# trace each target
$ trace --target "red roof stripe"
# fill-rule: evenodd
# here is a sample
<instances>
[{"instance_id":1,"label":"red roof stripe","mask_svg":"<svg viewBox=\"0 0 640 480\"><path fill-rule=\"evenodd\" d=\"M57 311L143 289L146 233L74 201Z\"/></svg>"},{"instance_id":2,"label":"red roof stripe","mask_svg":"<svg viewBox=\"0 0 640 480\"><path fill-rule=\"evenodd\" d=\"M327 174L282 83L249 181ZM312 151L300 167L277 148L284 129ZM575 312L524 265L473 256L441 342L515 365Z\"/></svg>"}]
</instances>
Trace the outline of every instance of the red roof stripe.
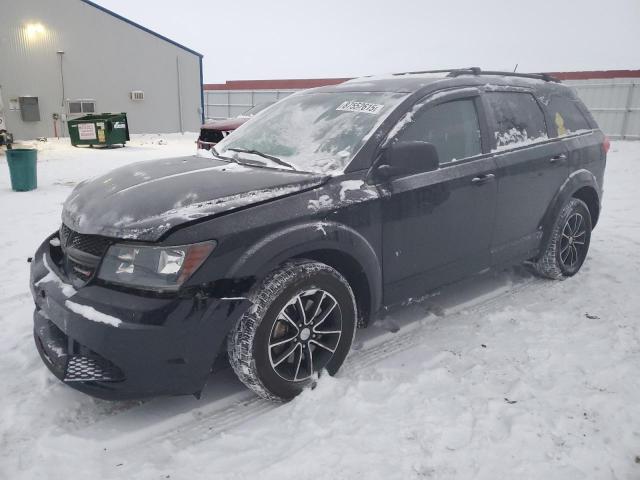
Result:
<instances>
[{"instance_id":1,"label":"red roof stripe","mask_svg":"<svg viewBox=\"0 0 640 480\"><path fill-rule=\"evenodd\" d=\"M223 84L204 84L204 90L254 90L277 89L301 89L312 88L322 86L338 84L350 79L348 78L325 78L323 79L286 79L264 80L230 80Z\"/></svg>"},{"instance_id":2,"label":"red roof stripe","mask_svg":"<svg viewBox=\"0 0 640 480\"><path fill-rule=\"evenodd\" d=\"M549 74L561 80L574 80L597 79L628 78L640 78L640 70L606 70L602 71L586 71L564 72L552 72Z\"/></svg>"}]
</instances>

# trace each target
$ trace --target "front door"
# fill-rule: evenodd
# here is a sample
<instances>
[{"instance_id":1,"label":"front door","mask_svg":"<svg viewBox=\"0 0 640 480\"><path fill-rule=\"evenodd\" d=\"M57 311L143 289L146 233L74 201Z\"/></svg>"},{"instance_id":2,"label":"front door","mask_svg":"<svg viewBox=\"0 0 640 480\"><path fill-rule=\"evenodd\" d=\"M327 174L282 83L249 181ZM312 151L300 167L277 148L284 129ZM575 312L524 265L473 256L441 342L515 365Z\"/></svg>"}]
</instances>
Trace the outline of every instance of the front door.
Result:
<instances>
[{"instance_id":1,"label":"front door","mask_svg":"<svg viewBox=\"0 0 640 480\"><path fill-rule=\"evenodd\" d=\"M383 271L385 287L385 303L389 304L422 294L438 285L453 281L475 271L482 270L489 265L489 252L496 198L495 163L483 146L486 142L478 93L465 88L465 92L454 92L431 101L427 98L422 105L418 104L402 122L407 123L392 141L407 141L420 140L432 143L438 152L440 166L438 170L393 180L386 186L388 193L382 200L383 226Z\"/></svg>"}]
</instances>

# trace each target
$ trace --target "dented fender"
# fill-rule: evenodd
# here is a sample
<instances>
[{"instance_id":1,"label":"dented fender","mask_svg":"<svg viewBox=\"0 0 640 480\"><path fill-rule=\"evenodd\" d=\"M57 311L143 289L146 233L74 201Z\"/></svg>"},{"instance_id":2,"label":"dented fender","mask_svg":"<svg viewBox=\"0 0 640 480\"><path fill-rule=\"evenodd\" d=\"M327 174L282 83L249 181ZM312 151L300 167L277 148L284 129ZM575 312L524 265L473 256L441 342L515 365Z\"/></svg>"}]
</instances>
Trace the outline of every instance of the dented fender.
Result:
<instances>
[{"instance_id":1,"label":"dented fender","mask_svg":"<svg viewBox=\"0 0 640 480\"><path fill-rule=\"evenodd\" d=\"M251 276L258 278L264 278L268 273L287 260L296 257L304 257L304 254L320 250L332 250L352 257L361 267L367 279L371 299L370 312L379 310L382 299L382 281L381 262L375 250L365 237L351 227L332 221L316 221L302 223L290 226L284 229L273 232L259 240L238 259L229 272L229 276L233 278L240 278Z\"/></svg>"}]
</instances>

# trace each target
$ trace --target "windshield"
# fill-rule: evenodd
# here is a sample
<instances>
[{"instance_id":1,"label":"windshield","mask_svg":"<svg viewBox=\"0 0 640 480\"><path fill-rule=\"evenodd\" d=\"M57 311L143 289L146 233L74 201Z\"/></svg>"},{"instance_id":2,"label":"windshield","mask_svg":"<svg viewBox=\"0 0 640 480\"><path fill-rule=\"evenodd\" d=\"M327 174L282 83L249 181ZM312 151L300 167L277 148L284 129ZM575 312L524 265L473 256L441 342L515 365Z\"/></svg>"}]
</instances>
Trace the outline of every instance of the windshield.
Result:
<instances>
[{"instance_id":1,"label":"windshield","mask_svg":"<svg viewBox=\"0 0 640 480\"><path fill-rule=\"evenodd\" d=\"M239 161L247 160L258 161L275 168L283 168L268 160L269 156L278 158L298 170L334 174L341 173L372 133L400 101L407 96L403 93L385 92L341 92L337 93L305 93L295 94L279 102L253 118L216 145L216 150L219 155Z\"/></svg>"}]
</instances>

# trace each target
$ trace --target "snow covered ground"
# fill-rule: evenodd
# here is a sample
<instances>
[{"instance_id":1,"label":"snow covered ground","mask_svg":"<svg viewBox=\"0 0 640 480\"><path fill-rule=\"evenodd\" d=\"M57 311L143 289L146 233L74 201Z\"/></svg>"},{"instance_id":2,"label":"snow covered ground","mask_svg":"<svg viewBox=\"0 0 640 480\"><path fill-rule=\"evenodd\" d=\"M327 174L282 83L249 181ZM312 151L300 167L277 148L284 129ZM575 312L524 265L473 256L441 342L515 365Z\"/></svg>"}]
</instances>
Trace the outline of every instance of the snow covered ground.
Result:
<instances>
[{"instance_id":1,"label":"snow covered ground","mask_svg":"<svg viewBox=\"0 0 640 480\"><path fill-rule=\"evenodd\" d=\"M11 193L5 157L0 156L0 464L0 479L134 478L139 479L243 478L490 479L640 479L640 188L640 142L613 142L606 173L604 211L592 238L590 255L580 274L564 282L541 281L520 268L485 274L443 289L422 302L394 312L357 336L353 352L337 378L322 377L317 388L284 405L274 405L257 398L235 380L229 369L213 375L200 401L190 397L162 398L146 402L112 403L93 399L64 386L44 368L33 345L27 259L44 237L59 226L61 204L76 182L134 160L165 157L195 152L194 135L136 136L124 150L72 149L65 141L40 143L39 190L26 193Z\"/></svg>"}]
</instances>

